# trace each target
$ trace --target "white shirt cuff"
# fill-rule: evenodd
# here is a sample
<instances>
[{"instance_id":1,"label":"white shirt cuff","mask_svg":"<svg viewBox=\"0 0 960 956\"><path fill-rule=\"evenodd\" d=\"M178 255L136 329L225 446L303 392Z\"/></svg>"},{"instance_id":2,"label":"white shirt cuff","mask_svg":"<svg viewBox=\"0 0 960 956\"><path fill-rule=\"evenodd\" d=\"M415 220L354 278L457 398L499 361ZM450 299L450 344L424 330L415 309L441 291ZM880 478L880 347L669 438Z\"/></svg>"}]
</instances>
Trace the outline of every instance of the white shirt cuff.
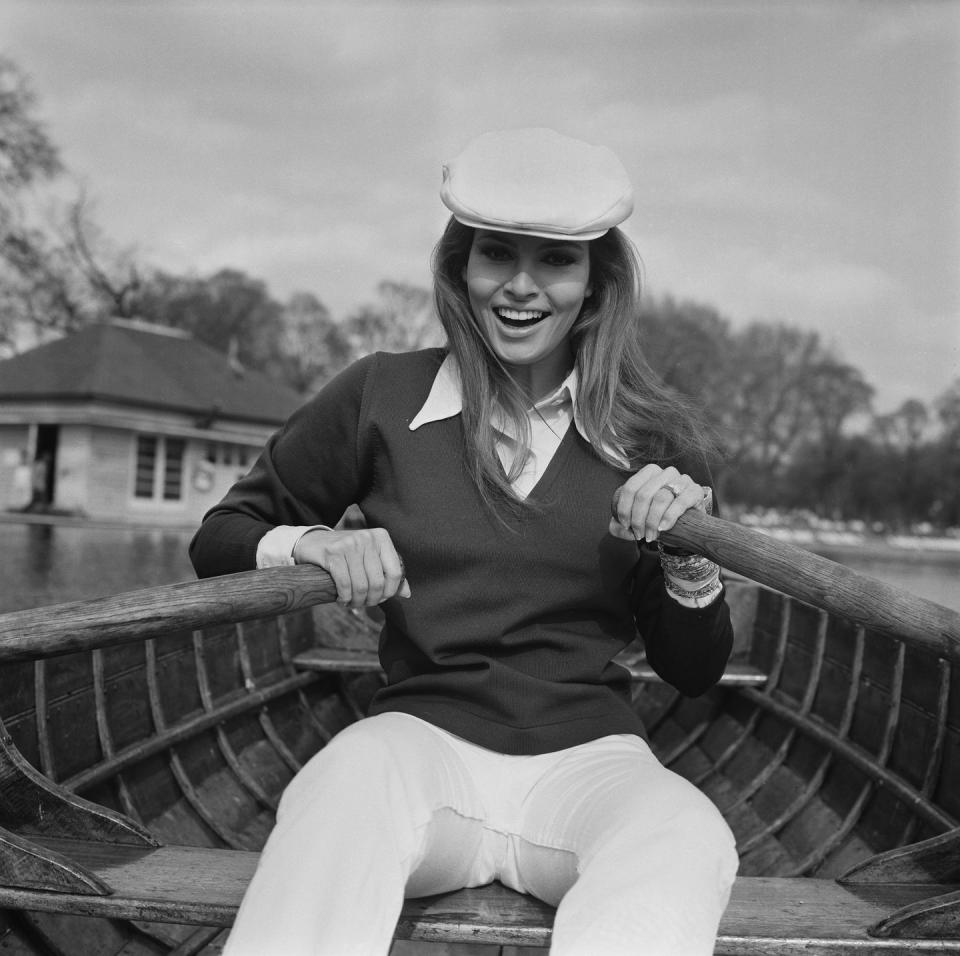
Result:
<instances>
[{"instance_id":1,"label":"white shirt cuff","mask_svg":"<svg viewBox=\"0 0 960 956\"><path fill-rule=\"evenodd\" d=\"M284 526L275 527L266 533L259 541L256 556L256 565L258 569L281 566L291 566L295 564L293 553L296 545L302 536L309 531L317 529L329 529L324 525L302 526Z\"/></svg>"}]
</instances>

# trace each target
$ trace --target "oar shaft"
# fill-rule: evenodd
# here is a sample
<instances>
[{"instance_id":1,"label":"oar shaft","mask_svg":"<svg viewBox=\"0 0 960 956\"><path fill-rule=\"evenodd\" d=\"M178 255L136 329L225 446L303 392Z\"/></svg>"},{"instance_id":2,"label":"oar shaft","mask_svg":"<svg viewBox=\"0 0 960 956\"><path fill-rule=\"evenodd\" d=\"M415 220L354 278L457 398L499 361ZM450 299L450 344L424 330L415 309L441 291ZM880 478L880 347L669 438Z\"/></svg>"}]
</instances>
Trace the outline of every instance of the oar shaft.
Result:
<instances>
[{"instance_id":1,"label":"oar shaft","mask_svg":"<svg viewBox=\"0 0 960 956\"><path fill-rule=\"evenodd\" d=\"M665 542L707 555L724 568L881 633L907 639L951 660L960 662L960 613L855 571L845 566L764 534L726 520L689 511L681 517L674 528L662 535Z\"/></svg>"},{"instance_id":2,"label":"oar shaft","mask_svg":"<svg viewBox=\"0 0 960 956\"><path fill-rule=\"evenodd\" d=\"M123 643L134 643L179 630L188 631L215 624L270 617L334 600L337 593L328 574L318 567L306 565L253 571L139 590L110 597L42 607L0 615L0 661L30 660Z\"/></svg>"}]
</instances>

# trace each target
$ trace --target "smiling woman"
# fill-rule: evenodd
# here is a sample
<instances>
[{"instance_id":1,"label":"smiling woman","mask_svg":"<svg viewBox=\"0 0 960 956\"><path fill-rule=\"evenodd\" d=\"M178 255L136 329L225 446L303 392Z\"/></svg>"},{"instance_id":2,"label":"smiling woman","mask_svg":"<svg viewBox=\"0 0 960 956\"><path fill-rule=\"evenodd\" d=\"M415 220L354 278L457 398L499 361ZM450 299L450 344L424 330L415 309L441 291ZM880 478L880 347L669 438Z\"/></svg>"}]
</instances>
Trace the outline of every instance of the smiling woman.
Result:
<instances>
[{"instance_id":1,"label":"smiling woman","mask_svg":"<svg viewBox=\"0 0 960 956\"><path fill-rule=\"evenodd\" d=\"M435 302L448 339L447 348L364 358L334 380L269 441L259 462L204 519L190 553L201 576L295 563L315 564L330 572L340 602L356 609L381 604L384 620L379 657L387 678L365 717L335 737L290 783L228 944L228 954L386 953L405 896L422 896L497 881L558 906L551 951L568 956L710 953L738 864L730 829L705 794L662 766L649 750L617 654L640 634L650 666L683 694L696 697L718 683L732 649L732 626L717 565L703 556L657 546L657 538L689 510L709 510L709 478L697 423L656 381L640 352L638 257L617 227L632 210L632 194L621 164L609 151L540 128L486 134L445 167L441 197L453 214L434 252ZM367 527L335 529L346 507L356 503Z\"/></svg>"}]
</instances>

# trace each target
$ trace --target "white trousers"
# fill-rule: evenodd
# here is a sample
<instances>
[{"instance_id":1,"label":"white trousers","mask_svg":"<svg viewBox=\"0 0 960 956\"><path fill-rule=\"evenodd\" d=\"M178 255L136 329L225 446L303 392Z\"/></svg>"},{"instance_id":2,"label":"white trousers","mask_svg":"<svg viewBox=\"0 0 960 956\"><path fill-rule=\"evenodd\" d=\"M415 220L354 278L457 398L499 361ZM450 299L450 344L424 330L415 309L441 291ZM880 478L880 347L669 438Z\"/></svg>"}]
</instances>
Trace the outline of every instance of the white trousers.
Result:
<instances>
[{"instance_id":1,"label":"white trousers","mask_svg":"<svg viewBox=\"0 0 960 956\"><path fill-rule=\"evenodd\" d=\"M278 817L229 939L224 956L383 956L388 952L404 896L422 896L498 881L558 906L550 953L554 956L691 956L712 954L718 924L729 897L738 862L732 834L715 806L694 786L659 763L643 740L631 735L611 736L565 750L536 756L506 756L481 748L408 715L390 713L359 721L340 733L300 771L282 796Z\"/></svg>"}]
</instances>

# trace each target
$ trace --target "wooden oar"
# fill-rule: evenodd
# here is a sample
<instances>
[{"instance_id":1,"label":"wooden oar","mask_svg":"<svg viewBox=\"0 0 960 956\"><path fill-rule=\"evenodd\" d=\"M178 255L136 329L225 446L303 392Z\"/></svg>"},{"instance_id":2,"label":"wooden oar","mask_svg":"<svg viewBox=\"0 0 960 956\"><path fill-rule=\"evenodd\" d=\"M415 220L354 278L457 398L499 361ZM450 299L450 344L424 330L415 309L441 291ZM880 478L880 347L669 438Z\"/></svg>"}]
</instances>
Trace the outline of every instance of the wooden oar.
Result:
<instances>
[{"instance_id":1,"label":"wooden oar","mask_svg":"<svg viewBox=\"0 0 960 956\"><path fill-rule=\"evenodd\" d=\"M335 600L335 590L327 573L313 566L268 569L158 587L97 599L0 614L0 662L32 660L117 644L139 642L178 630L192 630L215 624L272 616ZM960 614L798 548L725 520L688 511L663 540L705 554L725 568L879 632L894 635L955 662L960 662Z\"/></svg>"},{"instance_id":2,"label":"wooden oar","mask_svg":"<svg viewBox=\"0 0 960 956\"><path fill-rule=\"evenodd\" d=\"M665 542L707 555L727 570L737 573L877 632L896 636L954 662L960 662L960 613L853 570L843 565L732 522L689 511L680 518L674 528L662 535Z\"/></svg>"},{"instance_id":3,"label":"wooden oar","mask_svg":"<svg viewBox=\"0 0 960 956\"><path fill-rule=\"evenodd\" d=\"M113 596L0 614L0 662L32 660L111 645L140 642L179 630L189 631L211 625L278 615L335 600L336 590L328 574L314 565L258 570L128 592Z\"/></svg>"}]
</instances>

